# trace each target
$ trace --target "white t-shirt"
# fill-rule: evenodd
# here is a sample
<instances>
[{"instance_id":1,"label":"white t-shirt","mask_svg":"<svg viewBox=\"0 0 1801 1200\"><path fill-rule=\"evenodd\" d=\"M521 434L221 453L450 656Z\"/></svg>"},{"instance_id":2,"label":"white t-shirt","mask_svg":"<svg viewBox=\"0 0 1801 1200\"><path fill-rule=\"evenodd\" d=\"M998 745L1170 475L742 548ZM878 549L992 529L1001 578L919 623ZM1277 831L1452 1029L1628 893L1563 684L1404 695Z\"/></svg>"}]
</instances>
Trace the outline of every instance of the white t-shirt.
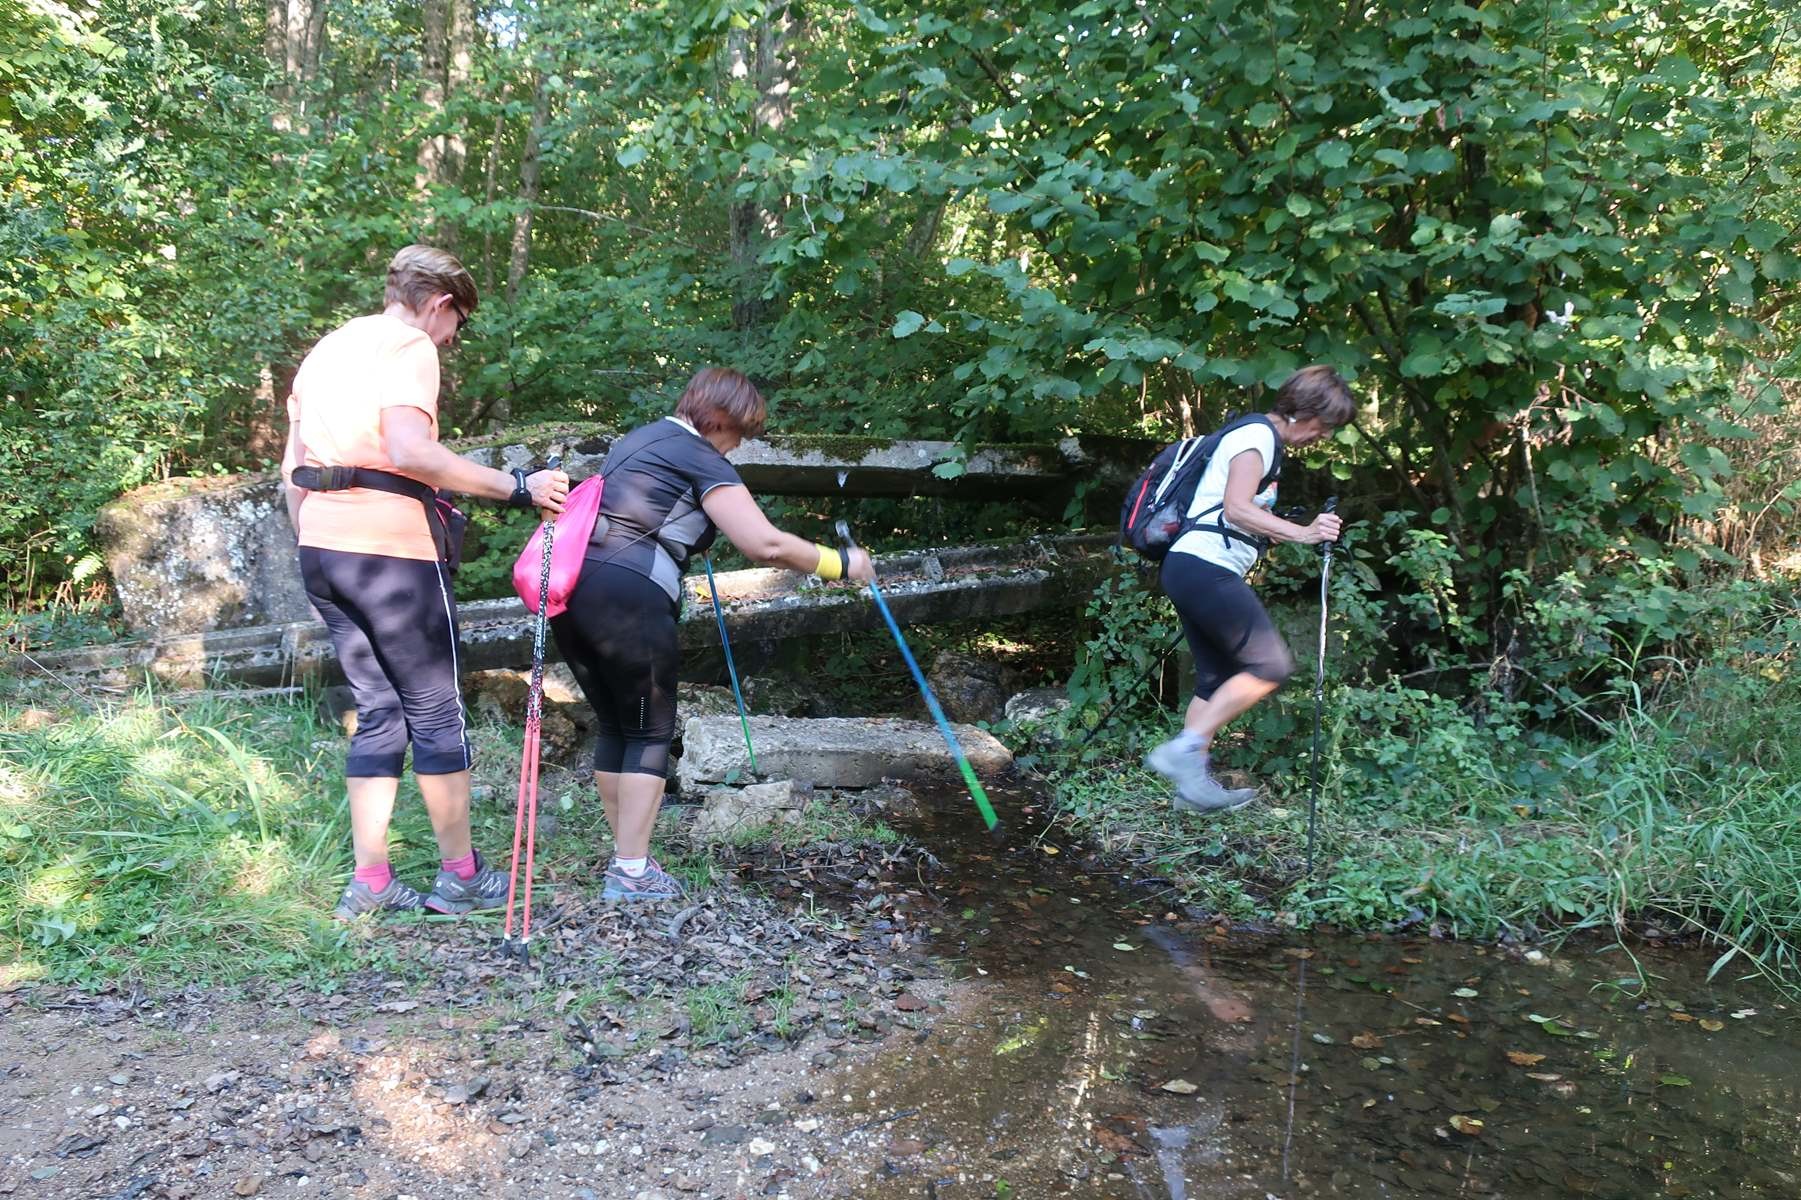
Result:
<instances>
[{"instance_id":1,"label":"white t-shirt","mask_svg":"<svg viewBox=\"0 0 1801 1200\"><path fill-rule=\"evenodd\" d=\"M1199 481L1187 515L1190 521L1223 504L1230 465L1235 456L1248 451L1259 456L1258 476L1266 473L1277 452L1274 430L1265 422L1254 422L1232 431L1222 438ZM1239 538L1226 538L1216 531L1189 530L1174 543L1169 553L1188 553L1243 577L1258 560L1257 545ZM1254 498L1254 503L1267 510L1274 509L1278 486L1274 481ZM1223 511L1214 511L1208 517L1206 523L1235 528L1224 517Z\"/></svg>"}]
</instances>

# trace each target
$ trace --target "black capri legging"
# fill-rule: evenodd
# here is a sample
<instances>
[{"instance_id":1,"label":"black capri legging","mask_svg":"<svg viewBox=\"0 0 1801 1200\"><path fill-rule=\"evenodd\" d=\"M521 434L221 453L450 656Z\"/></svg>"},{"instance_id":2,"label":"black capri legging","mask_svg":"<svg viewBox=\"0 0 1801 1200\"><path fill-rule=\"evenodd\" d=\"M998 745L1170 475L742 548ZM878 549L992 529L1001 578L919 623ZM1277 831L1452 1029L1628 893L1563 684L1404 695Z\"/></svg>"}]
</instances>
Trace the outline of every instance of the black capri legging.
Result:
<instances>
[{"instance_id":1,"label":"black capri legging","mask_svg":"<svg viewBox=\"0 0 1801 1200\"><path fill-rule=\"evenodd\" d=\"M415 775L443 775L469 769L472 759L458 677L458 624L448 573L443 563L301 546L299 558L306 594L328 627L341 668L352 689L358 717L345 768L348 778L400 778L409 741Z\"/></svg>"},{"instance_id":2,"label":"black capri legging","mask_svg":"<svg viewBox=\"0 0 1801 1200\"><path fill-rule=\"evenodd\" d=\"M1235 573L1188 553L1169 553L1164 560L1160 580L1162 589L1175 605L1196 669L1194 696L1208 700L1223 682L1242 671L1279 686L1294 674L1294 659L1268 614L1248 584Z\"/></svg>"},{"instance_id":3,"label":"black capri legging","mask_svg":"<svg viewBox=\"0 0 1801 1200\"><path fill-rule=\"evenodd\" d=\"M594 770L609 773L638 773L666 777L676 718L676 688L679 665L676 605L660 586L633 569L610 563L585 564L567 609L549 622L557 645L596 716L598 734L594 755Z\"/></svg>"}]
</instances>

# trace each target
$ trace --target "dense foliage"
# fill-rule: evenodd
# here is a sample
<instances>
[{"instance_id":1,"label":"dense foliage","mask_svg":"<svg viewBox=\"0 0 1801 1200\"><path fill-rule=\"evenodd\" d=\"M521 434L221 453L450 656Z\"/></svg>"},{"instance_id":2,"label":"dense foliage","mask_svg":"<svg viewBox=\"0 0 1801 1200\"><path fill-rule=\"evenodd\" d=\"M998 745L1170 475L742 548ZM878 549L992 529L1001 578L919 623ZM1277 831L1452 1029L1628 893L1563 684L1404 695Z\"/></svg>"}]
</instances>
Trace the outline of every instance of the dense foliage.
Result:
<instances>
[{"instance_id":1,"label":"dense foliage","mask_svg":"<svg viewBox=\"0 0 1801 1200\"><path fill-rule=\"evenodd\" d=\"M782 427L1025 438L1063 429L1164 431L1211 420L1302 361L1326 360L1357 376L1367 405L1337 464L1376 509L1409 508L1460 552L1459 581L1478 606L1499 595L1503 575L1603 526L1656 542L1719 513L1731 441L1767 399L1757 358L1795 285L1794 56L1784 9L1750 3L1365 6L1215 0L1185 7L1110 0L988 8L952 2L799 7L759 0L285 2L258 10L201 0L105 0L90 7L0 0L0 388L0 562L15 606L93 572L92 515L119 491L162 474L250 467L275 453L284 384L312 337L377 300L379 263L397 243L426 236L455 247L475 269L487 302L449 373L446 411L457 428L552 415L629 419L700 361L735 361L769 383Z\"/></svg>"}]
</instances>

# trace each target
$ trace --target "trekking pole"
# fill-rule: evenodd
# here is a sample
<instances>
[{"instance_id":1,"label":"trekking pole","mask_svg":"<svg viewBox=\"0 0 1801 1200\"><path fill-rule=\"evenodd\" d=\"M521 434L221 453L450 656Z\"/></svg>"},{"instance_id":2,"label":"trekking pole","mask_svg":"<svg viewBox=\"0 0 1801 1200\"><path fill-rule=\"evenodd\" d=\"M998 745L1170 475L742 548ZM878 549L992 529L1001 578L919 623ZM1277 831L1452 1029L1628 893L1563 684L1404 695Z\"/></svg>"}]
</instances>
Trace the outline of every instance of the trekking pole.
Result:
<instances>
[{"instance_id":1,"label":"trekking pole","mask_svg":"<svg viewBox=\"0 0 1801 1200\"><path fill-rule=\"evenodd\" d=\"M553 516L542 521L542 551L537 609L533 635L532 667L528 688L525 737L523 742L506 913L503 934L502 951L516 953L522 963L529 964L533 876L542 715L543 675L555 520ZM523 890L521 936L516 944L512 940L515 899L518 888L522 834L525 854L525 885ZM553 455L546 466L554 470L560 463L560 456Z\"/></svg>"},{"instance_id":2,"label":"trekking pole","mask_svg":"<svg viewBox=\"0 0 1801 1200\"><path fill-rule=\"evenodd\" d=\"M1078 744L1078 750L1086 748L1111 719L1129 705L1132 693L1128 691L1111 705L1093 727ZM1137 686L1142 686L1150 680L1152 675L1161 671L1164 661L1182 641L1185 634L1179 631L1176 636L1156 657L1150 670L1141 677Z\"/></svg>"},{"instance_id":3,"label":"trekking pole","mask_svg":"<svg viewBox=\"0 0 1801 1200\"><path fill-rule=\"evenodd\" d=\"M1327 629L1329 585L1334 542L1328 541L1321 544L1322 566L1320 585L1320 616L1311 757L1310 762L1310 785L1306 858L1306 877L1310 879L1313 873L1316 839L1316 820L1319 783L1319 767ZM1335 511L1338 498L1333 496L1328 498L1323 511L1330 514Z\"/></svg>"},{"instance_id":4,"label":"trekking pole","mask_svg":"<svg viewBox=\"0 0 1801 1200\"><path fill-rule=\"evenodd\" d=\"M877 608L884 619L910 672L954 759L989 832L996 835L1000 832L998 819L982 786L967 759L939 703L914 657L874 578L869 581L869 588ZM857 547L846 520L836 521L836 531L848 562L849 552Z\"/></svg>"},{"instance_id":5,"label":"trekking pole","mask_svg":"<svg viewBox=\"0 0 1801 1200\"><path fill-rule=\"evenodd\" d=\"M736 669L710 558L708 553L703 558L710 596L718 625L722 648L746 746L752 777L759 774L751 738L747 714Z\"/></svg>"}]
</instances>

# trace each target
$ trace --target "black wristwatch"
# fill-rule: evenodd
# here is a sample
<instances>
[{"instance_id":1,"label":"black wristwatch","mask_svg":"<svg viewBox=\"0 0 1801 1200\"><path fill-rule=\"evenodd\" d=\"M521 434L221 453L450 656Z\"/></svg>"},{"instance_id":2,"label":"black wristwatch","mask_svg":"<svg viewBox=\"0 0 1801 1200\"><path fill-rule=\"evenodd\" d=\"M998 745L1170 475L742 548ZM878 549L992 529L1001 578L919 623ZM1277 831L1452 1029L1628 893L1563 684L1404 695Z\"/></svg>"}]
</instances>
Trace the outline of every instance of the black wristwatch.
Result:
<instances>
[{"instance_id":1,"label":"black wristwatch","mask_svg":"<svg viewBox=\"0 0 1801 1200\"><path fill-rule=\"evenodd\" d=\"M534 502L530 491L526 483L528 474L523 468L513 468L510 472L515 482L515 488L507 502L510 507L524 509L534 508Z\"/></svg>"}]
</instances>

